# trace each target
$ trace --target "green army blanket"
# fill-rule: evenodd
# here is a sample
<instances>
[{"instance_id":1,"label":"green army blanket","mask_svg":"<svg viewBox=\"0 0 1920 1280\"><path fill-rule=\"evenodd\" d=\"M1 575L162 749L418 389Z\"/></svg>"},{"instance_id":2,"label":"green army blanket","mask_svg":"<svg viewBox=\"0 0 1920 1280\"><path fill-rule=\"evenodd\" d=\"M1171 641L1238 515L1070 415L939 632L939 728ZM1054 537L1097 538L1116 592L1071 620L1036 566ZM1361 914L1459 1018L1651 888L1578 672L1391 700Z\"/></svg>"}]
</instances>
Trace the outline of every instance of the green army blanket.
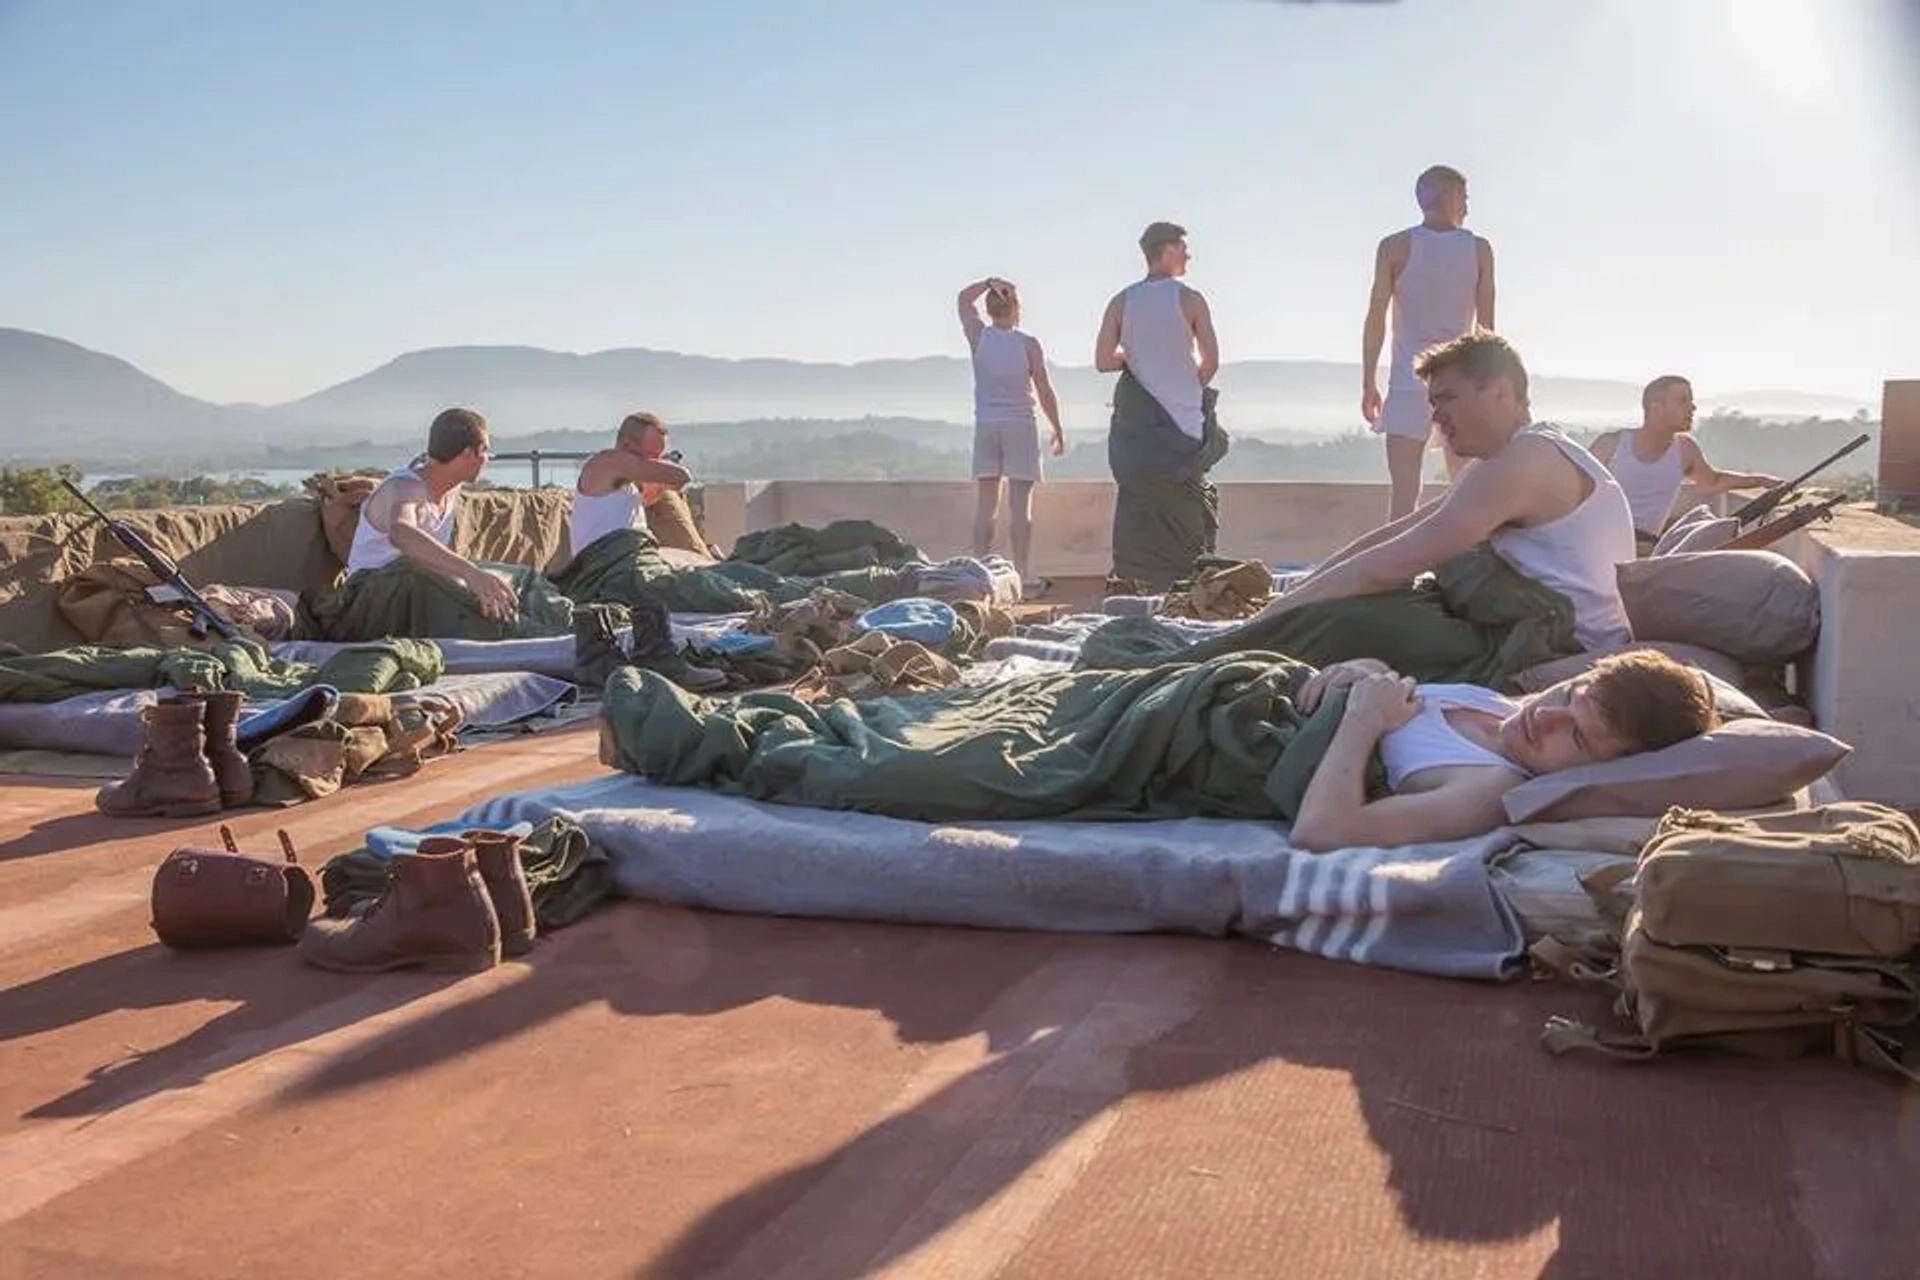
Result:
<instances>
[{"instance_id":1,"label":"green army blanket","mask_svg":"<svg viewBox=\"0 0 1920 1280\"><path fill-rule=\"evenodd\" d=\"M394 637L483 640L521 639L568 634L572 628L572 605L550 582L527 566L485 563L481 567L506 579L519 596L517 616L504 622L487 617L472 594L439 575L403 558L377 569L357 572L335 587L301 594L296 627L296 637L349 643Z\"/></svg>"},{"instance_id":2,"label":"green army blanket","mask_svg":"<svg viewBox=\"0 0 1920 1280\"><path fill-rule=\"evenodd\" d=\"M1503 689L1517 673L1551 659L1580 652L1573 631L1573 608L1565 596L1521 575L1484 546L1443 564L1434 574L1404 588L1363 596L1312 603L1270 618L1253 620L1198 642L1152 618L1118 618L1089 633L1076 666L1080 669L1134 669L1173 661L1196 662L1247 652L1279 653L1317 667L1357 658L1375 658L1419 682L1467 683Z\"/></svg>"},{"instance_id":3,"label":"green army blanket","mask_svg":"<svg viewBox=\"0 0 1920 1280\"><path fill-rule=\"evenodd\" d=\"M766 801L935 821L1058 818L1117 820L1194 816L1291 820L1345 706L1344 694L1328 697L1310 718L1297 713L1290 694L1314 669L1267 653L1136 670L1045 674L1001 684L812 706L784 692L762 692L722 701L691 695L651 672L623 667L605 687L603 760L656 782L705 788ZM1385 783L1375 764L1374 792Z\"/></svg>"}]
</instances>

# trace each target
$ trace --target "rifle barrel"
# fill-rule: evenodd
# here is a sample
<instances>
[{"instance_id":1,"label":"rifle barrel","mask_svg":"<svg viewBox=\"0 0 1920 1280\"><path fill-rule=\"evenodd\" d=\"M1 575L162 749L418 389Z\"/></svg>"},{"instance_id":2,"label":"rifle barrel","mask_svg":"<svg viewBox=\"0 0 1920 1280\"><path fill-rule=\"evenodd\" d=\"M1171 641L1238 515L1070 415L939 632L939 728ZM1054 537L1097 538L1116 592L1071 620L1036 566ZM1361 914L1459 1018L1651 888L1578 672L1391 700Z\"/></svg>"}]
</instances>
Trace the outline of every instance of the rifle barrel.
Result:
<instances>
[{"instance_id":1,"label":"rifle barrel","mask_svg":"<svg viewBox=\"0 0 1920 1280\"><path fill-rule=\"evenodd\" d=\"M1809 479L1870 441L1870 433L1862 432L1848 443L1793 479L1781 482L1745 504L1733 513L1734 520L1744 523L1767 516Z\"/></svg>"}]
</instances>

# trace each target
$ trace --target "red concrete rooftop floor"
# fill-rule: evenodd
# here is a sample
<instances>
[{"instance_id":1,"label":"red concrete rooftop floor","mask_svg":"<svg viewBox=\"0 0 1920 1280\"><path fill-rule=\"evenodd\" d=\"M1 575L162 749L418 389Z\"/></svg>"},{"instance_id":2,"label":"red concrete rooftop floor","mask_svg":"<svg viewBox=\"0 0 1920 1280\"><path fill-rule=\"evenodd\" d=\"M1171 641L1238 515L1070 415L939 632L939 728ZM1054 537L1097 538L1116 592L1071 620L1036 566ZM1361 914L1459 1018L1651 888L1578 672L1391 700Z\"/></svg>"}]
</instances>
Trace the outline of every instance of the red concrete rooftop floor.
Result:
<instances>
[{"instance_id":1,"label":"red concrete rooftop floor","mask_svg":"<svg viewBox=\"0 0 1920 1280\"><path fill-rule=\"evenodd\" d=\"M90 812L90 783L0 783L0 1275L43 1277L1606 1277L1914 1277L1920 1270L1920 1107L1896 1086L1830 1062L1703 1058L1639 1068L1547 1059L1534 1040L1547 1013L1592 1008L1589 996L1557 986L1454 983L1334 964L1234 940L1013 934L720 915L620 902L487 975L342 977L301 967L289 950L170 955L150 938L145 899L152 866L175 843L212 834L205 824L110 822ZM316 865L376 823L428 823L497 791L596 775L591 727L484 746L403 782L360 787L294 810L242 814L234 826L256 848L283 824Z\"/></svg>"}]
</instances>

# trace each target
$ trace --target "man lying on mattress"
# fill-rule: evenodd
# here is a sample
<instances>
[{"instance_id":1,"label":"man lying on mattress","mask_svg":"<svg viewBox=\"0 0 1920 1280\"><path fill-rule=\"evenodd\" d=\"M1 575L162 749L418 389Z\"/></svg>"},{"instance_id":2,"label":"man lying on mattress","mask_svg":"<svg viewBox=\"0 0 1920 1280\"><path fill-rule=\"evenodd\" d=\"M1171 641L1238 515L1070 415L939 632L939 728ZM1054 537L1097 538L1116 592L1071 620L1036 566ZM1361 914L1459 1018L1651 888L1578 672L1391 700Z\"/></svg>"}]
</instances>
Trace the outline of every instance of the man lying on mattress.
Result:
<instances>
[{"instance_id":1,"label":"man lying on mattress","mask_svg":"<svg viewBox=\"0 0 1920 1280\"><path fill-rule=\"evenodd\" d=\"M1302 689L1296 704L1310 714L1331 689L1348 688L1348 701L1331 742L1314 771L1291 829L1294 844L1314 852L1352 846L1390 846L1479 835L1506 824L1502 796L1527 778L1663 748L1713 729L1717 719L1711 687L1701 674L1654 651L1643 649L1601 659L1590 672L1517 700L1472 685L1416 685L1369 658L1338 664L1316 674ZM1369 801L1365 776L1377 752L1390 795Z\"/></svg>"},{"instance_id":2,"label":"man lying on mattress","mask_svg":"<svg viewBox=\"0 0 1920 1280\"><path fill-rule=\"evenodd\" d=\"M605 763L663 784L700 787L780 804L862 811L930 822L1208 817L1292 822L1295 841L1312 851L1359 845L1387 846L1470 837L1505 825L1502 796L1529 777L1667 747L1714 727L1714 694L1705 676L1654 651L1633 651L1601 659L1588 673L1516 700L1475 685L1415 684L1371 659L1314 668L1271 653L1237 654L1140 670L1047 673L923 694L810 704L784 690L720 699L693 697L652 673L623 667L606 684L600 756Z\"/></svg>"}]
</instances>

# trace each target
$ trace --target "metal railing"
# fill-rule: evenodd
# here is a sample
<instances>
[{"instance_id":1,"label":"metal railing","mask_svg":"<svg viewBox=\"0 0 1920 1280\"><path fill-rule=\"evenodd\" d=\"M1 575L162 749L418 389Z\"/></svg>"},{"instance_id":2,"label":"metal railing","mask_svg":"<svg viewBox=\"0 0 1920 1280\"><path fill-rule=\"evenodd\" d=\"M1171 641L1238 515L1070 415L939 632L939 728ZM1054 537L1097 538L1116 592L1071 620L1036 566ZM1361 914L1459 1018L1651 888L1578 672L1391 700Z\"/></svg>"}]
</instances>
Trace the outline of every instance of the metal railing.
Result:
<instances>
[{"instance_id":1,"label":"metal railing","mask_svg":"<svg viewBox=\"0 0 1920 1280\"><path fill-rule=\"evenodd\" d=\"M542 485L542 461L561 461L582 462L594 456L594 452L562 451L552 451L535 448L530 450L496 453L489 456L492 462L524 461L530 463L531 487L537 489Z\"/></svg>"}]
</instances>

